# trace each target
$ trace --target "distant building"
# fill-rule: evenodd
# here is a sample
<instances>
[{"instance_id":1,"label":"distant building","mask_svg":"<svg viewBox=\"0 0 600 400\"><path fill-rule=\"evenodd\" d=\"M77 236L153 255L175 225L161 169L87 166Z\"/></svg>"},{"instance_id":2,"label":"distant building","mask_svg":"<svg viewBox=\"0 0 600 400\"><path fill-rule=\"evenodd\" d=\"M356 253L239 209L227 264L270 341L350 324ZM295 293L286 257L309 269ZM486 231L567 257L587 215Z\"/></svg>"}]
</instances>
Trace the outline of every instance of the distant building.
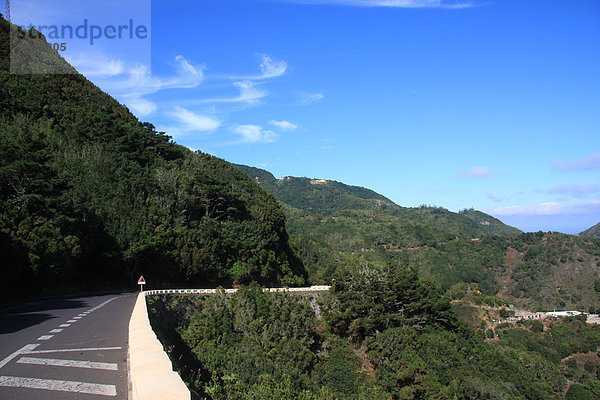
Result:
<instances>
[{"instance_id":1,"label":"distant building","mask_svg":"<svg viewBox=\"0 0 600 400\"><path fill-rule=\"evenodd\" d=\"M313 179L309 182L314 185L315 184L327 184L327 181L322 179Z\"/></svg>"}]
</instances>

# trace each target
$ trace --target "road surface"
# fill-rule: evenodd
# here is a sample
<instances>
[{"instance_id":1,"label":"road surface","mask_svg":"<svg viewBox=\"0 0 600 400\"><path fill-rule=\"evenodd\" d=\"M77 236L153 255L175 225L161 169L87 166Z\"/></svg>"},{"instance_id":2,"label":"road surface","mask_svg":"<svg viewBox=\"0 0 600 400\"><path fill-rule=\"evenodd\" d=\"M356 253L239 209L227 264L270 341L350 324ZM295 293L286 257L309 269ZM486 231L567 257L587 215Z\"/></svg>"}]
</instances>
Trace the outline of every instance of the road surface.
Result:
<instances>
[{"instance_id":1,"label":"road surface","mask_svg":"<svg viewBox=\"0 0 600 400\"><path fill-rule=\"evenodd\" d=\"M128 391L127 360L128 324L136 298L136 294L114 294L41 301L0 311L0 400L22 400L119 399L126 400Z\"/></svg>"}]
</instances>

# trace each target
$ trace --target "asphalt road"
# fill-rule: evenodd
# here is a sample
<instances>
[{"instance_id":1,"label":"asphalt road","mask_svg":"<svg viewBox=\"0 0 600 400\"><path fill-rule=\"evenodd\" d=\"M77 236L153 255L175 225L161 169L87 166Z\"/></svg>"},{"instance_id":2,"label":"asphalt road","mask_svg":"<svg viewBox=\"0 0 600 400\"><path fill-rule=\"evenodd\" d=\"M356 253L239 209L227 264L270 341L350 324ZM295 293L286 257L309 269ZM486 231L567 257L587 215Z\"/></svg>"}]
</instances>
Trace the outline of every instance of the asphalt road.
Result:
<instances>
[{"instance_id":1,"label":"asphalt road","mask_svg":"<svg viewBox=\"0 0 600 400\"><path fill-rule=\"evenodd\" d=\"M128 388L127 369L128 324L136 298L134 293L46 300L0 311L0 400L14 400L127 399Z\"/></svg>"}]
</instances>

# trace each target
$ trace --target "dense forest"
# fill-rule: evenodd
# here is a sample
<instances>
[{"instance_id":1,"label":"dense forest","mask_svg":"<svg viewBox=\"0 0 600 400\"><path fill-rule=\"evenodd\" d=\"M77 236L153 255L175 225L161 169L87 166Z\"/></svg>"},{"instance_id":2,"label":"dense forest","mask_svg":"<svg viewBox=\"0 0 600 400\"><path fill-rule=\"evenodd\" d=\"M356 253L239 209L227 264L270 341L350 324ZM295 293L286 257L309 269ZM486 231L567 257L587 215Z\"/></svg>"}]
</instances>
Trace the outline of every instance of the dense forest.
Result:
<instances>
[{"instance_id":1,"label":"dense forest","mask_svg":"<svg viewBox=\"0 0 600 400\"><path fill-rule=\"evenodd\" d=\"M596 399L600 394L600 360L596 352L600 341L600 327L586 324L585 318L552 319L499 325L491 338L460 319L437 285L421 278L410 268L358 268L348 273L344 279L335 282L331 292L318 297L320 319L316 315L314 301L302 295L265 293L256 285L244 287L233 295L219 294L212 296L152 296L148 298L152 323L195 398L220 399L470 399L564 399Z\"/></svg>"},{"instance_id":2,"label":"dense forest","mask_svg":"<svg viewBox=\"0 0 600 400\"><path fill-rule=\"evenodd\" d=\"M143 273L151 287L178 285L201 287L257 281L274 285L304 283L305 275L302 265L289 246L284 215L276 200L245 175L221 159L177 145L166 134L156 131L150 123L138 121L127 109L73 70L44 40L25 35L22 43L12 49L12 56L66 70L71 68L71 74L15 74L9 72L9 33L16 28L2 19L0 25L0 250L3 258L1 269L0 303L22 296L44 295L77 289L129 287Z\"/></svg>"}]
</instances>

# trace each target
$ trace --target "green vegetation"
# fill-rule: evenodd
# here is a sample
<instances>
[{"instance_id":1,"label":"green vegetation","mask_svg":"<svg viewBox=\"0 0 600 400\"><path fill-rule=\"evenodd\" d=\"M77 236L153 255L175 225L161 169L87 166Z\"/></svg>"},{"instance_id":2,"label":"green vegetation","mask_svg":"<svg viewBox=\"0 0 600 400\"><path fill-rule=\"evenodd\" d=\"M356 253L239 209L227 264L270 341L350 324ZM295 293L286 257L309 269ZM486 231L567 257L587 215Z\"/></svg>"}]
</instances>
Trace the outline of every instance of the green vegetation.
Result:
<instances>
[{"instance_id":1,"label":"green vegetation","mask_svg":"<svg viewBox=\"0 0 600 400\"><path fill-rule=\"evenodd\" d=\"M385 197L369 189L357 186L353 186L334 181L320 181L308 178L288 177L278 180L269 172L261 169L242 165L233 165L240 170L246 173L268 191L273 194L275 198L291 207L312 215L327 217L344 210L376 211L386 215L420 223L455 234L459 234L474 237L485 235L499 235L503 236L521 233L518 229L505 225L500 221L488 215L476 210L464 210L459 213L453 213L443 208L424 205L417 208L409 208L398 206Z\"/></svg>"},{"instance_id":2,"label":"green vegetation","mask_svg":"<svg viewBox=\"0 0 600 400\"><path fill-rule=\"evenodd\" d=\"M53 75L12 74L8 72L9 30L19 29L0 19L0 247L3 260L1 268L0 303L22 296L38 296L78 289L130 287L142 272L152 287L172 285L203 286L258 281L267 284L300 284L304 282L304 267L288 245L284 214L274 198L225 161L174 144L166 134L156 131L151 124L137 121L130 112L79 74ZM22 46L19 55L67 69L69 65L42 39Z\"/></svg>"},{"instance_id":3,"label":"green vegetation","mask_svg":"<svg viewBox=\"0 0 600 400\"><path fill-rule=\"evenodd\" d=\"M584 237L596 238L600 238L600 223L599 223L580 233L579 236Z\"/></svg>"},{"instance_id":4,"label":"green vegetation","mask_svg":"<svg viewBox=\"0 0 600 400\"><path fill-rule=\"evenodd\" d=\"M319 302L323 319L316 318L307 298L300 295L264 293L253 285L228 296L223 293L212 297L151 297L149 306L152 323L171 353L172 358L197 397L211 399L383 399L563 399L568 380L579 385L570 396L594 395L600 384L597 377L599 362L595 352L600 342L600 327L588 325L580 317L551 321L546 327L539 321L525 321L518 326L497 329L501 339L485 342L477 332L459 319L437 285L421 278L411 268L373 268L364 266L353 270L335 284L329 294L320 295Z\"/></svg>"},{"instance_id":5,"label":"green vegetation","mask_svg":"<svg viewBox=\"0 0 600 400\"><path fill-rule=\"evenodd\" d=\"M405 267L411 265L422 276L438 282L445 292L462 283L478 287L484 296L494 296L500 302L509 303L532 309L578 309L583 311L600 308L600 290L595 290L590 283L600 281L600 240L557 233L523 233L480 211L467 209L454 213L439 207L422 206L418 208L401 207L370 190L331 181L318 182L305 178L287 177L278 181L269 172L257 168L235 165L279 199L287 216L287 229L296 252L303 261L312 283L330 284L333 280L342 278L349 269L360 265Z\"/></svg>"}]
</instances>

